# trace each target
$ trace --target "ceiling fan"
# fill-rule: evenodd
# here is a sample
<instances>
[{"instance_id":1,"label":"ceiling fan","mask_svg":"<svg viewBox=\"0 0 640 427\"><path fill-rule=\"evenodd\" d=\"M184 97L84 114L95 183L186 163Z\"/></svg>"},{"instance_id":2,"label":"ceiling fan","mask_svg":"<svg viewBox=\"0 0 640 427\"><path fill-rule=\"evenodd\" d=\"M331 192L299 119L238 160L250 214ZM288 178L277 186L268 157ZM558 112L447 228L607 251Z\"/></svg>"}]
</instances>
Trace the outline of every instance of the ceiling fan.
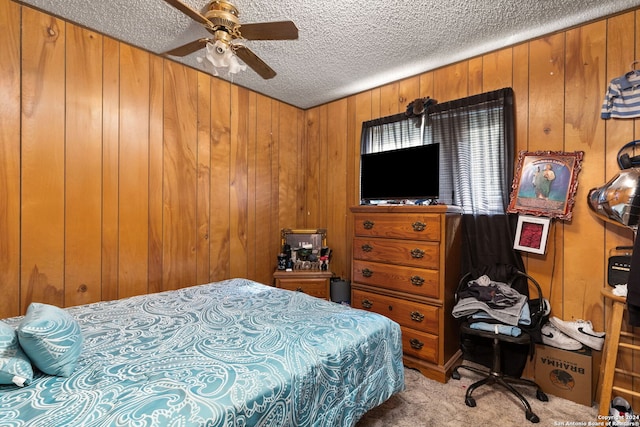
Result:
<instances>
[{"instance_id":1,"label":"ceiling fan","mask_svg":"<svg viewBox=\"0 0 640 427\"><path fill-rule=\"evenodd\" d=\"M298 29L292 21L284 21L260 23L240 24L239 17L239 12L235 5L226 0L213 0L207 5L204 15L179 0L164 0L169 4L204 26L204 27L213 37L201 38L164 53L173 56L185 56L206 47L205 57L216 67L230 67L228 72L232 72L233 64L228 63L233 60L234 53L238 57L264 79L271 79L277 73L252 51L241 42L245 40L293 40L298 38Z\"/></svg>"}]
</instances>

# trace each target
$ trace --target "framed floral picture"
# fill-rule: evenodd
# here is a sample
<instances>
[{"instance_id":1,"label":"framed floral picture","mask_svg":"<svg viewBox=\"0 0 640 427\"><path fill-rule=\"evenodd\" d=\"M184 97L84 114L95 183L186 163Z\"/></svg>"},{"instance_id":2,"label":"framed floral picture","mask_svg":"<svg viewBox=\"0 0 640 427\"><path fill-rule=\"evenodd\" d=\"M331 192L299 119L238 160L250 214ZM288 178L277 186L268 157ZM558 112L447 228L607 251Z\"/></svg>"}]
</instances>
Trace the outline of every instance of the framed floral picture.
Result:
<instances>
[{"instance_id":1,"label":"framed floral picture","mask_svg":"<svg viewBox=\"0 0 640 427\"><path fill-rule=\"evenodd\" d=\"M546 250L547 240L550 226L551 218L520 215L518 219L514 244L514 249L540 254L544 254Z\"/></svg>"},{"instance_id":2,"label":"framed floral picture","mask_svg":"<svg viewBox=\"0 0 640 427\"><path fill-rule=\"evenodd\" d=\"M571 220L578 182L577 179L584 153L580 151L570 153L546 151L530 152L520 151L517 166L514 176L509 206L506 212Z\"/></svg>"}]
</instances>

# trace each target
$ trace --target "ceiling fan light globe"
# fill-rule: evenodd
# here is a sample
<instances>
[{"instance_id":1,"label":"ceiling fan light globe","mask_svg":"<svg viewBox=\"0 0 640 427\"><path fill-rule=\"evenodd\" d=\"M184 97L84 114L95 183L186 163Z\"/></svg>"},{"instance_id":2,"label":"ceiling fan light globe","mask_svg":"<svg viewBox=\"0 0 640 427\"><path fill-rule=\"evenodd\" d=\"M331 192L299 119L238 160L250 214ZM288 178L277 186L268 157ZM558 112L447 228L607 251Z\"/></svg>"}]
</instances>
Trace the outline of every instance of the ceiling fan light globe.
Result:
<instances>
[{"instance_id":1,"label":"ceiling fan light globe","mask_svg":"<svg viewBox=\"0 0 640 427\"><path fill-rule=\"evenodd\" d=\"M225 42L218 40L214 43L207 43L204 57L198 57L197 59L200 63L206 59L212 66L216 77L218 74L218 69L225 68L229 74L235 74L241 71L246 71L247 66L239 62L233 50Z\"/></svg>"},{"instance_id":2,"label":"ceiling fan light globe","mask_svg":"<svg viewBox=\"0 0 640 427\"><path fill-rule=\"evenodd\" d=\"M241 71L245 71L247 67L246 65L240 63L235 55L233 55L230 60L229 65L229 71L228 69L229 74L235 74Z\"/></svg>"}]
</instances>

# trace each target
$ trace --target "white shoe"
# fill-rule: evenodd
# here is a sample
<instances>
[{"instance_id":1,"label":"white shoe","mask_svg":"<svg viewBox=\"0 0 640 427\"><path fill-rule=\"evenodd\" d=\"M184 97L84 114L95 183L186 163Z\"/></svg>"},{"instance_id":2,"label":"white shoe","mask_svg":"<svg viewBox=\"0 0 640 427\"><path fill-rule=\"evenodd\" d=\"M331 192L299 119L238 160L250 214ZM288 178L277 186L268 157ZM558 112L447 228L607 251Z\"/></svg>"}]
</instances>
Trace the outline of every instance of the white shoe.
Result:
<instances>
[{"instance_id":1,"label":"white shoe","mask_svg":"<svg viewBox=\"0 0 640 427\"><path fill-rule=\"evenodd\" d=\"M566 350L570 350L572 351L579 350L583 347L582 343L568 336L558 329L551 323L547 322L541 327L542 342L547 345Z\"/></svg>"},{"instance_id":2,"label":"white shoe","mask_svg":"<svg viewBox=\"0 0 640 427\"><path fill-rule=\"evenodd\" d=\"M569 321L564 321L556 317L551 317L549 321L558 329L570 337L595 350L601 350L603 346L605 334L604 332L595 332L591 322L583 320Z\"/></svg>"},{"instance_id":3,"label":"white shoe","mask_svg":"<svg viewBox=\"0 0 640 427\"><path fill-rule=\"evenodd\" d=\"M634 415L633 411L628 401L621 397L617 395L612 401L610 405L609 414L612 418L611 423L612 426L621 427L631 426L635 425L634 420L638 419Z\"/></svg>"}]
</instances>

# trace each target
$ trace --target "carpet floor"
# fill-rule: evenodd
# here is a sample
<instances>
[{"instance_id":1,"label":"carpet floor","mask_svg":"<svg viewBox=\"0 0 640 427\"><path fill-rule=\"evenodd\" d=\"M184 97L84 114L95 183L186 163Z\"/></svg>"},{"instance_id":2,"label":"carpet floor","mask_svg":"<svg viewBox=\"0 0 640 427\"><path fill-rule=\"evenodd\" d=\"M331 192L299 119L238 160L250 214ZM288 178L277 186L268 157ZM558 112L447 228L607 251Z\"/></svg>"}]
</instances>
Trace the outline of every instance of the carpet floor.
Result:
<instances>
[{"instance_id":1,"label":"carpet floor","mask_svg":"<svg viewBox=\"0 0 640 427\"><path fill-rule=\"evenodd\" d=\"M516 397L499 385L483 386L474 391L473 396L477 403L476 407L466 407L465 402L465 394L467 387L480 378L477 374L461 369L462 378L458 380L451 379L445 384L428 379L416 370L405 368L405 382L406 390L393 396L383 404L365 414L355 427L412 427L435 426L521 426L531 425L544 426L607 425L599 422L597 406L589 407L549 394L549 402L540 402L535 395L535 390L530 387L517 387L529 402L533 411L540 419L539 424L532 424L526 418L522 404Z\"/></svg>"}]
</instances>

